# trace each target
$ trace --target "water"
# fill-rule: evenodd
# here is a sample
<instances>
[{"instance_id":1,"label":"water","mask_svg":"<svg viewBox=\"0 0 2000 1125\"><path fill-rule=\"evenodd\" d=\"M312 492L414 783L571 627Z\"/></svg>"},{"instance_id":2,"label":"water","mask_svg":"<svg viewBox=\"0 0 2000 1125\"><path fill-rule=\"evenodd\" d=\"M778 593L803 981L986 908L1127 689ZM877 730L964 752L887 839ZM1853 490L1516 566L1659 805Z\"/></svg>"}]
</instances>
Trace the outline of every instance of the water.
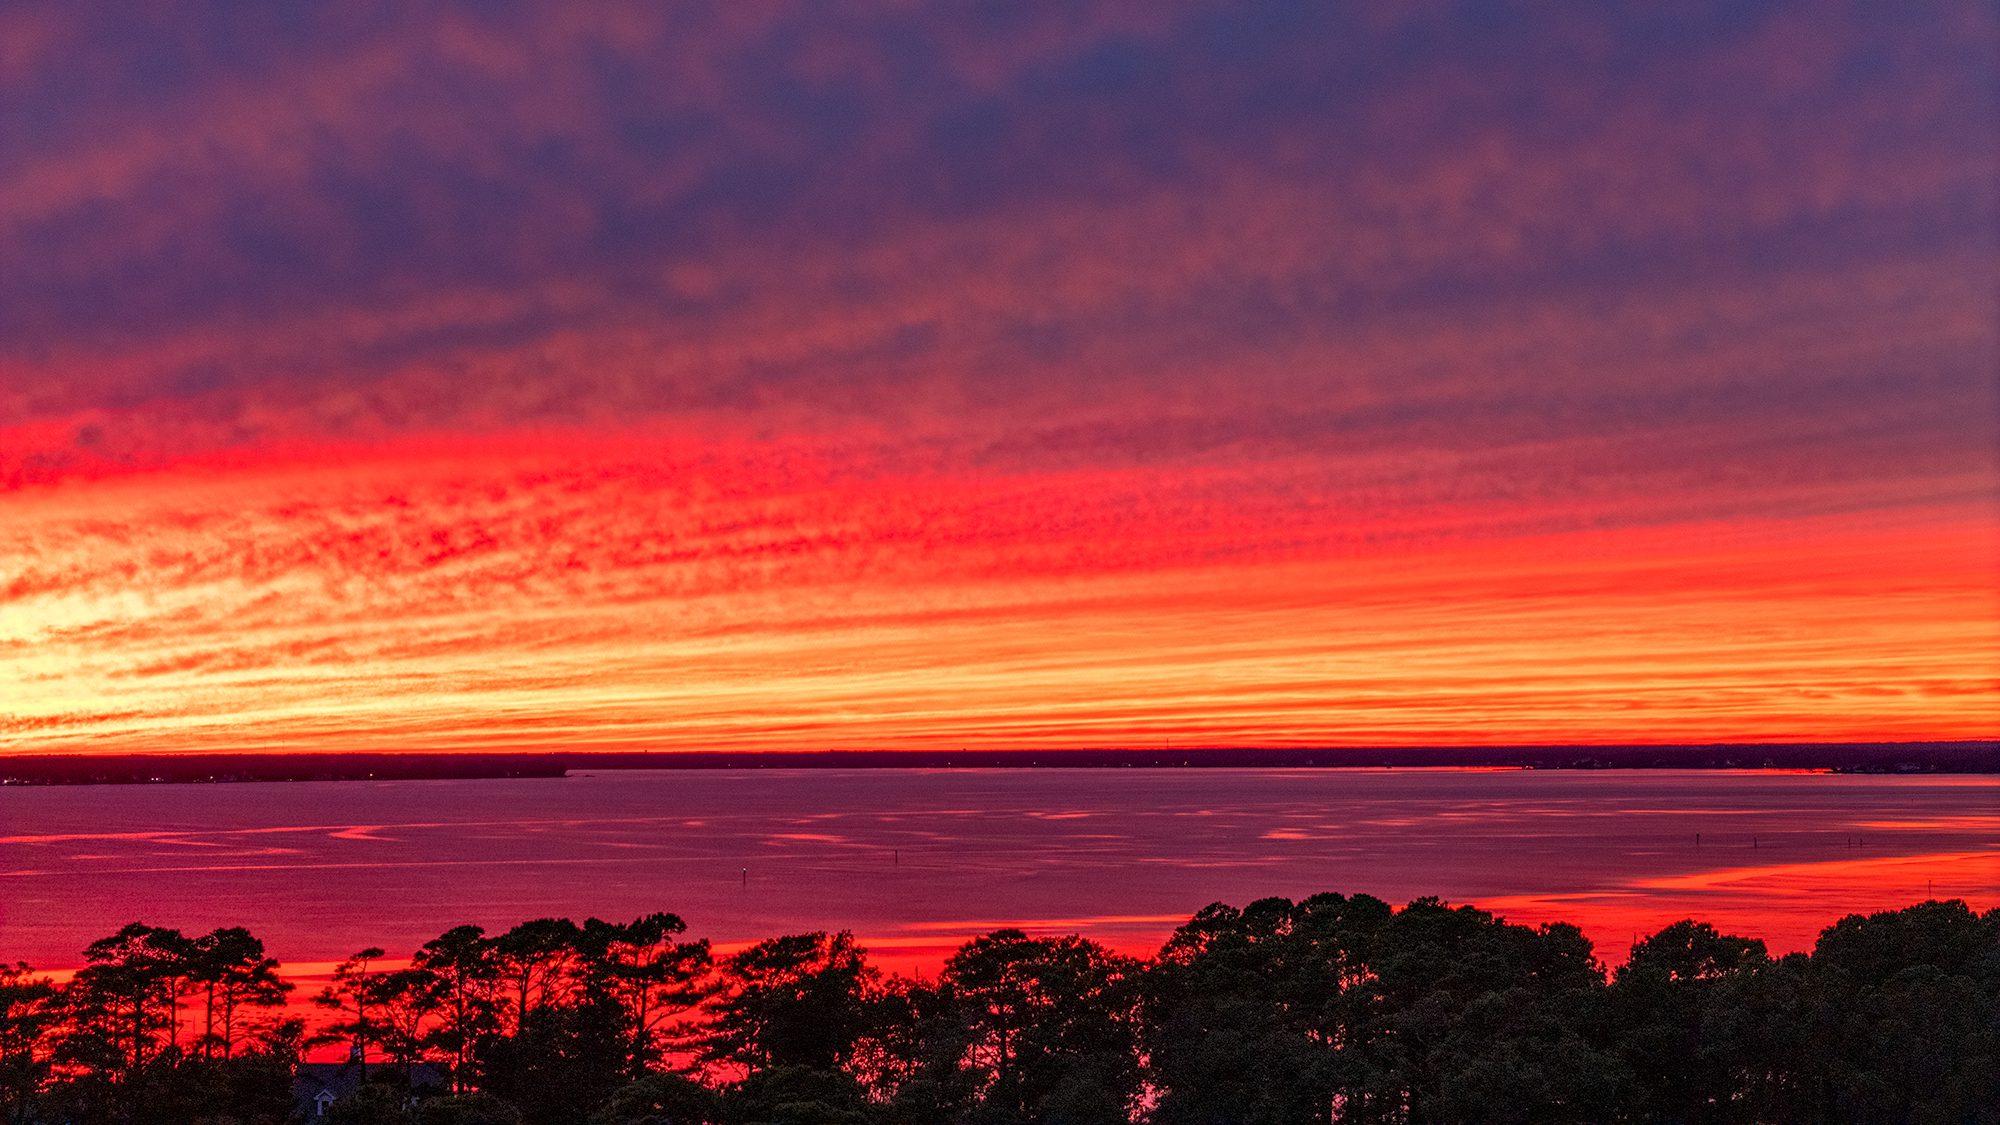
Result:
<instances>
[{"instance_id":1,"label":"water","mask_svg":"<svg viewBox=\"0 0 2000 1125\"><path fill-rule=\"evenodd\" d=\"M658 909L682 914L693 933L728 943L805 929L853 929L886 965L920 972L970 935L1003 925L1086 934L1131 952L1149 952L1185 916L1207 903L1333 890L1401 901L1427 894L1489 907L1517 921L1577 920L1609 961L1621 960L1632 936L1689 915L1768 940L1776 951L1809 947L1819 929L1845 913L1900 906L1932 894L2000 906L2000 778L1687 772L1118 770L616 771L560 779L31 788L0 790L0 958L54 969L78 963L81 946L133 919L191 930L246 924L303 977L367 944L401 955L451 925L471 921L495 930L538 916L628 918Z\"/></svg>"}]
</instances>

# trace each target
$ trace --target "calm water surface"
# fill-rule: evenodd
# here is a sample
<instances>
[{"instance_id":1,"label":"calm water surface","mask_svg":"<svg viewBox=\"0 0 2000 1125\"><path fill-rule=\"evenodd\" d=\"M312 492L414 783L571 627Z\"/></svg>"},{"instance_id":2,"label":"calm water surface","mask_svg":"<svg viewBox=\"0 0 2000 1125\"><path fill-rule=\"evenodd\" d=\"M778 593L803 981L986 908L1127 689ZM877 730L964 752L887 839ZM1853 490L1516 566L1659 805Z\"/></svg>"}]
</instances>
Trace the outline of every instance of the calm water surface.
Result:
<instances>
[{"instance_id":1,"label":"calm water surface","mask_svg":"<svg viewBox=\"0 0 2000 1125\"><path fill-rule=\"evenodd\" d=\"M1152 949L1177 922L1205 903L1334 890L1400 901L1429 894L1488 907L1520 922L1567 918L1583 924L1607 960L1620 960L1633 934L1690 915L1796 950L1839 915L1953 895L1984 909L2000 903L2000 779L1662 771L1121 770L614 771L555 780L423 781L9 789L0 792L0 959L53 967L75 964L81 945L134 919L193 930L247 924L288 964L329 962L371 943L399 954L461 921L499 929L539 915L626 917L664 908L684 916L693 932L725 943L804 929L854 929L888 965L923 969L969 935L1002 925L1085 933L1135 953Z\"/></svg>"}]
</instances>

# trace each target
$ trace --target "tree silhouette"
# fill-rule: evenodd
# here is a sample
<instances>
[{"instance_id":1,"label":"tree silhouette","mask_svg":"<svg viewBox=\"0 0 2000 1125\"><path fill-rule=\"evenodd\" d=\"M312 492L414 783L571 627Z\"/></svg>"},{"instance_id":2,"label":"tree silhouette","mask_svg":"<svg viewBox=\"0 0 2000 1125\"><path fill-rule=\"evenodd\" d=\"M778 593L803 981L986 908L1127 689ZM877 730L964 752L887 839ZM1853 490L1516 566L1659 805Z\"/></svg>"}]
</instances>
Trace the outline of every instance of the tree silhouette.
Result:
<instances>
[{"instance_id":1,"label":"tree silhouette","mask_svg":"<svg viewBox=\"0 0 2000 1125\"><path fill-rule=\"evenodd\" d=\"M192 967L192 944L177 930L131 923L113 935L92 943L84 950L87 966L77 972L65 994L68 1009L69 1051L73 1062L110 1056L125 1077L135 1075L148 1061L169 1050L177 1051L181 1026L180 1009Z\"/></svg>"},{"instance_id":2,"label":"tree silhouette","mask_svg":"<svg viewBox=\"0 0 2000 1125\"><path fill-rule=\"evenodd\" d=\"M1005 928L966 943L946 962L935 989L937 1007L925 1060L934 1086L944 1091L944 1106L964 1121L1080 1123L1127 1120L1138 1095L1140 1074L1136 1059L1136 964L1078 936L1036 938ZM949 1071L938 1065L950 1058Z\"/></svg>"},{"instance_id":3,"label":"tree silhouette","mask_svg":"<svg viewBox=\"0 0 2000 1125\"><path fill-rule=\"evenodd\" d=\"M1205 908L1174 932L1144 976L1145 1046L1158 1096L1152 1120L1163 1123L1313 1123L1328 1121L1352 1039L1349 991L1371 980L1362 948L1391 912L1379 899L1321 896L1296 905L1284 899L1263 899L1240 909L1218 903Z\"/></svg>"},{"instance_id":4,"label":"tree silhouette","mask_svg":"<svg viewBox=\"0 0 2000 1125\"><path fill-rule=\"evenodd\" d=\"M1708 924L1682 920L1633 945L1628 961L1617 973L1609 995L1618 1053L1639 1084L1638 1103L1650 1117L1691 1123L1730 1121L1747 1106L1769 1101L1764 1076L1769 1073L1767 1044L1780 1030L1769 1017L1764 999L1775 967L1760 941L1721 934Z\"/></svg>"},{"instance_id":5,"label":"tree silhouette","mask_svg":"<svg viewBox=\"0 0 2000 1125\"><path fill-rule=\"evenodd\" d=\"M25 963L0 968L0 1113L9 1125L25 1125L35 1119L36 1108L52 1074L50 1039L57 1028L61 1013L56 1003L57 989L47 977L36 976Z\"/></svg>"},{"instance_id":6,"label":"tree silhouette","mask_svg":"<svg viewBox=\"0 0 2000 1125\"><path fill-rule=\"evenodd\" d=\"M735 1065L753 1073L774 1067L792 1067L831 1071L842 1068L874 1019L869 992L878 977L850 932L831 934L820 932L784 936L757 943L722 961L716 993L710 1000L708 1023L699 1043L703 1059Z\"/></svg>"},{"instance_id":7,"label":"tree silhouette","mask_svg":"<svg viewBox=\"0 0 2000 1125\"><path fill-rule=\"evenodd\" d=\"M572 999L581 929L568 919L543 918L524 922L493 939L491 956L496 977L507 1000L501 1005L506 1030L518 1031L537 1007Z\"/></svg>"},{"instance_id":8,"label":"tree silhouette","mask_svg":"<svg viewBox=\"0 0 2000 1125\"><path fill-rule=\"evenodd\" d=\"M202 1002L202 1033L197 1042L203 1057L231 1058L246 1036L241 1017L244 1009L271 1009L281 1007L293 986L278 977L278 961L266 955L263 943L245 928L220 928L193 940L188 947L187 983Z\"/></svg>"},{"instance_id":9,"label":"tree silhouette","mask_svg":"<svg viewBox=\"0 0 2000 1125\"><path fill-rule=\"evenodd\" d=\"M674 1045L676 1021L694 1008L702 998L701 983L713 963L707 939L690 942L676 940L687 928L677 915L656 912L622 925L588 918L576 938L580 990L589 998L610 998L627 1019L632 1064L639 1067L655 1064Z\"/></svg>"},{"instance_id":10,"label":"tree silhouette","mask_svg":"<svg viewBox=\"0 0 2000 1125\"><path fill-rule=\"evenodd\" d=\"M292 1113L290 1086L308 1042L334 1035L361 1058L362 1087L337 1099L327 1120L401 1125L947 1125L1426 1125L1437 1122L1943 1122L2000 1125L2000 910L1978 915L1956 900L1843 919L1824 931L1812 952L1771 959L1760 942L1685 920L1638 941L1609 983L1585 938L1571 925L1518 926L1475 909L1422 898L1398 910L1367 896L1320 895L1206 907L1178 928L1150 962L1133 961L1078 936L1036 937L1008 928L965 941L932 980L880 976L850 933L800 933L759 941L716 963L673 914L651 914L627 923L539 919L490 938L477 926L453 927L418 949L404 968L370 947L343 962L316 1001L329 1015L318 1037L299 1018L273 1019L287 992L277 964L248 930L227 926L198 937L137 922L86 947L84 967L59 986L22 965L0 969L0 1125L279 1125ZM422 1068L449 1069L455 1090L445 1094Z\"/></svg>"},{"instance_id":11,"label":"tree silhouette","mask_svg":"<svg viewBox=\"0 0 2000 1125\"><path fill-rule=\"evenodd\" d=\"M1386 919L1367 945L1368 980L1352 992L1354 1063L1339 1092L1343 1120L1428 1122L1471 1120L1536 1122L1601 1121L1613 1115L1629 1077L1614 1056L1603 1051L1590 1032L1603 1000L1605 981L1588 942L1573 926L1554 924L1536 929L1508 924L1483 911L1420 898Z\"/></svg>"},{"instance_id":12,"label":"tree silhouette","mask_svg":"<svg viewBox=\"0 0 2000 1125\"><path fill-rule=\"evenodd\" d=\"M423 968L412 967L374 975L367 984L368 1002L377 1015L377 1040L390 1060L399 1066L407 1078L417 1063L425 1059L435 1031L441 1025L445 999L443 986L438 977Z\"/></svg>"},{"instance_id":13,"label":"tree silhouette","mask_svg":"<svg viewBox=\"0 0 2000 1125\"><path fill-rule=\"evenodd\" d=\"M455 927L422 946L413 959L411 971L429 978L424 995L437 1001L440 1019L428 1034L427 1042L449 1056L454 1089L460 1088L468 1071L474 1047L479 1038L494 1033L499 1025L501 979L494 941L485 938L482 927L467 925Z\"/></svg>"},{"instance_id":14,"label":"tree silhouette","mask_svg":"<svg viewBox=\"0 0 2000 1125\"><path fill-rule=\"evenodd\" d=\"M1805 1039L1797 1047L1799 1116L1825 1120L2000 1122L2000 953L2000 909L1976 916L1963 902L1931 902L1865 916L1851 914L1822 933L1810 958L1798 966L1804 980L1791 1021Z\"/></svg>"},{"instance_id":15,"label":"tree silhouette","mask_svg":"<svg viewBox=\"0 0 2000 1125\"><path fill-rule=\"evenodd\" d=\"M381 947L369 947L357 952L339 964L332 973L332 981L314 999L315 1004L336 1013L335 1019L324 1027L324 1036L345 1038L349 1042L352 1056L365 1066L368 1049L379 1044L381 1031L375 1012L379 988L375 982L382 974L373 965L387 955Z\"/></svg>"}]
</instances>

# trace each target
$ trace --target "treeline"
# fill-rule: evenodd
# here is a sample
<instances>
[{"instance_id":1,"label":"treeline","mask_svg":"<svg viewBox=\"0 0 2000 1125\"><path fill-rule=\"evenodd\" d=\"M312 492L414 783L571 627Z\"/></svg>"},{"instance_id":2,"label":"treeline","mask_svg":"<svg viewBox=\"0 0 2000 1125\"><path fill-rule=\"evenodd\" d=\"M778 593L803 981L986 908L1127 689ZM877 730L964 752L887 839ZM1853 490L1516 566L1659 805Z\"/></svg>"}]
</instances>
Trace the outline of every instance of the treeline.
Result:
<instances>
[{"instance_id":1,"label":"treeline","mask_svg":"<svg viewBox=\"0 0 2000 1125\"><path fill-rule=\"evenodd\" d=\"M1958 900L1845 919L1824 931L1811 953L1771 958L1761 942L1682 921L1640 941L1609 976L1575 926L1525 927L1426 898L1398 910L1368 896L1327 895L1202 909L1149 960L1128 959L1085 939L999 930L962 945L931 979L882 975L848 933L788 934L721 957L668 913L621 923L537 919L500 934L458 926L388 967L380 948L357 952L314 1000L327 1014L312 1028L285 1008L290 987L254 935L235 927L197 936L136 924L87 947L85 967L60 986L22 966L0 973L0 1110L10 1124L259 1125L298 1119L293 1087L307 1053L328 1043L349 1048L356 1082L313 1119L339 1125L1012 1125L1226 1125L1358 1122L2000 1122L2000 909L1979 916Z\"/></svg>"},{"instance_id":2,"label":"treeline","mask_svg":"<svg viewBox=\"0 0 2000 1125\"><path fill-rule=\"evenodd\" d=\"M0 784L97 784L404 779L554 778L579 770L664 769L676 770L998 768L1450 768L1483 767L1553 769L1802 769L1877 773L2000 773L2000 741L1974 740L1956 742L1424 747L1145 747L1040 751L1018 749L956 750L499 752L58 754L10 755L0 762Z\"/></svg>"}]
</instances>

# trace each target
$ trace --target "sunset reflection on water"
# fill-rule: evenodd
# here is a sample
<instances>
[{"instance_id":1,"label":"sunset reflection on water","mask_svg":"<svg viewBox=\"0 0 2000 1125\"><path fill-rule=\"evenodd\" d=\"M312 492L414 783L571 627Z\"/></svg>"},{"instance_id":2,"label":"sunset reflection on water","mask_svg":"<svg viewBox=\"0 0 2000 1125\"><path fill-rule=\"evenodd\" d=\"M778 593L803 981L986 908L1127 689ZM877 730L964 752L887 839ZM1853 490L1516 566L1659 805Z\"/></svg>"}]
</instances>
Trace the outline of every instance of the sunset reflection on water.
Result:
<instances>
[{"instance_id":1,"label":"sunset reflection on water","mask_svg":"<svg viewBox=\"0 0 2000 1125\"><path fill-rule=\"evenodd\" d=\"M16 789L0 794L0 958L54 968L76 964L83 945L133 919L190 930L246 924L301 978L368 944L402 955L449 926L469 921L496 931L538 916L627 918L664 908L723 945L807 929L853 929L889 969L926 971L968 936L1004 926L1086 934L1129 953L1149 953L1186 916L1207 903L1339 890L1402 902L1425 894L1480 905L1519 922L1576 921L1608 963L1622 960L1631 939L1685 916L1766 940L1775 952L1808 948L1819 930L1846 913L1891 908L1927 897L1962 897L1981 910L2000 902L2000 778L1688 771L1118 770L629 771L553 779Z\"/></svg>"}]
</instances>

